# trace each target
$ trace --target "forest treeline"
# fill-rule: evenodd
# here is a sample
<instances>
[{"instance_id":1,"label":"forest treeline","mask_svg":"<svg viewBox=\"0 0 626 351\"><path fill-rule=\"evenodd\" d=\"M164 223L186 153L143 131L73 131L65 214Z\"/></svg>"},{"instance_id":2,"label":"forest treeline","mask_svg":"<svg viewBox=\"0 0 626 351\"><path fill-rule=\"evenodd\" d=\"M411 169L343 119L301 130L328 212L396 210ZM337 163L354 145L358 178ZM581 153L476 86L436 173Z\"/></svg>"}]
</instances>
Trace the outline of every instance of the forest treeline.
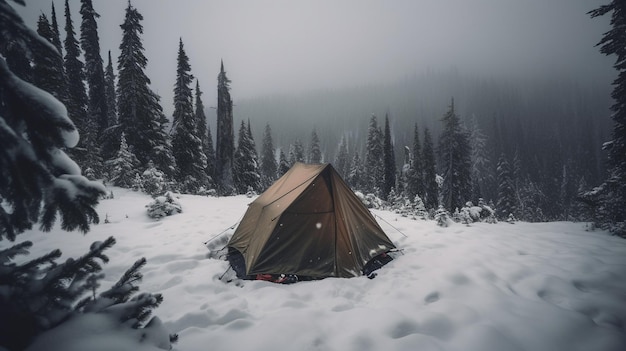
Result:
<instances>
[{"instance_id":1,"label":"forest treeline","mask_svg":"<svg viewBox=\"0 0 626 351\"><path fill-rule=\"evenodd\" d=\"M64 31L59 27L56 13L41 14L36 31L63 54L62 59L33 55L31 66L18 48L9 48L6 61L19 76L49 91L65 104L82 137L70 154L89 179L102 179L114 185L146 190L154 194L167 190L198 194L226 195L251 192L260 193L295 162L332 162L353 189L387 200L392 189L395 198L413 202L417 195L432 213L441 204L451 213L469 202L491 202L502 216L512 215L526 221L587 220L590 215L576 199L581 192L599 184L606 175L605 162L600 146L608 137L608 87L601 88L591 80L584 84L564 78L544 77L521 80L464 76L455 70L440 72L429 71L392 84L316 92L289 97L269 97L237 101L235 111L223 62L218 74L216 119L211 118L214 111L205 106L199 80L194 78L182 37L179 42L172 117L166 116L159 97L150 87L151 81L144 71L149 61L142 44L142 15L131 4L127 7L116 65L109 52L106 66L101 58L95 9L81 6L80 37L77 37L66 1ZM446 147L462 145L452 157ZM467 175L467 179L451 179L460 172ZM458 123L454 126L449 125L451 115ZM378 182L361 178L374 175ZM455 194L455 201L448 199L450 190ZM507 196L501 190L509 187Z\"/></svg>"}]
</instances>

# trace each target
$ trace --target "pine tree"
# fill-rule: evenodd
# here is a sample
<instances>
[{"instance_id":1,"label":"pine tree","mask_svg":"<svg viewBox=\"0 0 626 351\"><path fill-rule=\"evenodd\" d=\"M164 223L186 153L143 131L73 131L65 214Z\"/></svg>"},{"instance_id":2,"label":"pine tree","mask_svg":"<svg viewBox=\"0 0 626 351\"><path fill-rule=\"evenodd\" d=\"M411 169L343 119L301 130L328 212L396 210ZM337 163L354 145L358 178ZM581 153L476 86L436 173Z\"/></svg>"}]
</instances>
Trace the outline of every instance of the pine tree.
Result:
<instances>
[{"instance_id":1,"label":"pine tree","mask_svg":"<svg viewBox=\"0 0 626 351\"><path fill-rule=\"evenodd\" d=\"M351 161L350 168L349 172L347 176L347 181L350 186L353 190L359 190L364 188L366 179L363 173L363 166L360 159L358 152L355 152L353 157Z\"/></svg>"},{"instance_id":2,"label":"pine tree","mask_svg":"<svg viewBox=\"0 0 626 351\"><path fill-rule=\"evenodd\" d=\"M16 235L38 224L42 231L49 231L60 215L61 228L68 231L77 229L87 233L91 224L100 221L94 208L104 191L102 185L88 180L80 174L80 170L63 150L77 145L79 136L63 105L50 94L22 80L11 71L0 47L0 105L8 108L0 111L0 197L3 203L0 207L0 239L16 240ZM14 261L15 257L27 255L33 244L29 240L0 250L0 322L3 329L0 335L0 350L21 350L30 346L38 335L57 332L52 338L66 337L66 343L71 344L71 334L61 335L55 328L72 318L74 322L96 312L109 317L112 324L119 323L119 334L128 334L127 328L150 328L148 319L153 308L159 305L163 298L159 295L144 294L130 301L130 297L139 289L134 285L141 277L138 271L145 261L141 260L128 270L118 283L98 297L93 296L101 278L101 264L110 260L102 252L116 243L112 237L104 241L92 244L87 254L76 259L66 259L64 263L55 262L61 255L61 250L54 250L48 254L31 260L19 259ZM59 55L58 49L28 29L16 13L4 0L0 0L0 42L12 42L27 51L47 49L50 56ZM36 345L35 348L44 349L46 345Z\"/></svg>"},{"instance_id":3,"label":"pine tree","mask_svg":"<svg viewBox=\"0 0 626 351\"><path fill-rule=\"evenodd\" d=\"M350 160L348 150L347 141L345 135L342 136L339 146L338 152L334 162L336 170L342 177L346 178L349 173L350 167Z\"/></svg>"},{"instance_id":4,"label":"pine tree","mask_svg":"<svg viewBox=\"0 0 626 351\"><path fill-rule=\"evenodd\" d=\"M378 126L376 115L372 115L369 124L367 141L366 146L366 153L364 170L366 179L363 180L365 188L364 190L370 193L376 193L382 188L384 180L384 163L382 161L384 157L382 132Z\"/></svg>"},{"instance_id":5,"label":"pine tree","mask_svg":"<svg viewBox=\"0 0 626 351\"><path fill-rule=\"evenodd\" d=\"M231 194L234 189L233 173L234 145L234 133L232 101L230 94L230 81L227 77L222 60L218 80L218 97L217 118L215 175L219 193L225 195Z\"/></svg>"},{"instance_id":6,"label":"pine tree","mask_svg":"<svg viewBox=\"0 0 626 351\"><path fill-rule=\"evenodd\" d=\"M208 178L205 171L207 165L206 156L203 151L201 140L198 136L197 126L198 126L193 109L192 96L192 92L190 87L193 77L190 72L191 68L189 64L189 59L184 50L182 39L180 38L177 63L177 77L174 90L174 104L172 138L172 148L177 166L177 172L175 176L178 182L183 184L184 191L191 193L195 193L202 187L208 185Z\"/></svg>"},{"instance_id":7,"label":"pine tree","mask_svg":"<svg viewBox=\"0 0 626 351\"><path fill-rule=\"evenodd\" d=\"M119 149L115 158L111 160L107 161L107 166L110 170L110 180L113 185L130 189L136 174L138 174L137 170L139 162L135 155L129 150L124 133L121 134Z\"/></svg>"},{"instance_id":8,"label":"pine tree","mask_svg":"<svg viewBox=\"0 0 626 351\"><path fill-rule=\"evenodd\" d=\"M419 130L417 124L415 124L414 131L413 146L411 154L410 167L407 173L407 187L406 191L409 198L413 199L416 195L423 199L425 194L424 175L423 158L421 145L419 135Z\"/></svg>"},{"instance_id":9,"label":"pine tree","mask_svg":"<svg viewBox=\"0 0 626 351\"><path fill-rule=\"evenodd\" d=\"M64 44L66 54L64 58L64 66L66 74L68 87L68 101L66 105L70 119L74 122L81 136L78 145L69 152L82 168L86 169L90 168L95 171L94 165L94 160L98 158L95 154L99 152L96 146L95 137L95 126L87 116L87 102L88 100L84 80L85 75L83 62L80 61L81 51L78 40L76 39L68 0L65 0L65 30L66 34Z\"/></svg>"},{"instance_id":10,"label":"pine tree","mask_svg":"<svg viewBox=\"0 0 626 351\"><path fill-rule=\"evenodd\" d=\"M278 166L276 162L275 155L275 150L273 144L271 126L267 123L264 131L262 147L261 152L261 162L260 169L262 188L264 189L270 186L276 179Z\"/></svg>"},{"instance_id":11,"label":"pine tree","mask_svg":"<svg viewBox=\"0 0 626 351\"><path fill-rule=\"evenodd\" d=\"M206 117L204 104L201 97L203 93L200 89L199 80L196 80L195 95L195 118L198 124L197 127L198 135L201 140L202 149L207 159L207 166L205 170L211 185L213 182L214 174L215 152L213 148L213 145L211 133L207 125L207 117Z\"/></svg>"},{"instance_id":12,"label":"pine tree","mask_svg":"<svg viewBox=\"0 0 626 351\"><path fill-rule=\"evenodd\" d=\"M81 6L80 13L82 17L81 30L81 45L84 52L86 77L89 88L88 93L88 111L89 117L95 121L97 128L97 135L98 141L102 134L110 125L108 118L109 116L107 106L104 75L103 61L100 55L100 48L97 23L96 18L100 17L93 7L92 0L81 0Z\"/></svg>"},{"instance_id":13,"label":"pine tree","mask_svg":"<svg viewBox=\"0 0 626 351\"><path fill-rule=\"evenodd\" d=\"M63 58L63 53L62 46L60 38L60 33L55 9L54 2L52 2L51 9L51 24L50 22L52 33L53 33L52 40L53 41L51 41L57 50L61 58L62 56Z\"/></svg>"},{"instance_id":14,"label":"pine tree","mask_svg":"<svg viewBox=\"0 0 626 351\"><path fill-rule=\"evenodd\" d=\"M437 177L436 168L434 147L429 129L424 127L424 139L422 159L423 160L424 192L424 204L428 210L434 210L439 207L439 187L436 179Z\"/></svg>"},{"instance_id":15,"label":"pine tree","mask_svg":"<svg viewBox=\"0 0 626 351\"><path fill-rule=\"evenodd\" d=\"M67 86L64 72L62 55L56 51L50 52L47 48L43 48L33 50L34 61L33 68L33 72L34 84L40 88L51 93L56 98L63 103L67 102ZM55 34L46 16L41 13L37 25L37 33L42 37L52 44L54 44L54 40Z\"/></svg>"},{"instance_id":16,"label":"pine tree","mask_svg":"<svg viewBox=\"0 0 626 351\"><path fill-rule=\"evenodd\" d=\"M470 159L471 157L472 199L485 198L492 198L494 195L493 187L494 179L492 172L492 166L487 147L487 139L478 124L476 116L472 116L470 123L469 137L471 152Z\"/></svg>"},{"instance_id":17,"label":"pine tree","mask_svg":"<svg viewBox=\"0 0 626 351\"><path fill-rule=\"evenodd\" d=\"M117 104L117 99L115 85L115 81L116 77L113 68L111 57L111 53L109 50L108 55L108 60L105 72L105 91L108 115L109 127L102 134L102 147L101 151L104 158L108 158L116 152L120 144L120 129L118 125Z\"/></svg>"},{"instance_id":18,"label":"pine tree","mask_svg":"<svg viewBox=\"0 0 626 351\"><path fill-rule=\"evenodd\" d=\"M235 154L233 172L235 188L239 194L246 194L249 190L258 191L260 187L261 176L259 175L258 166L255 157L256 152L245 123L242 121L239 131L238 138L238 145Z\"/></svg>"},{"instance_id":19,"label":"pine tree","mask_svg":"<svg viewBox=\"0 0 626 351\"><path fill-rule=\"evenodd\" d=\"M289 161L291 166L292 166L297 162L305 162L304 149L304 147L300 139L296 139L292 145L290 146L289 155Z\"/></svg>"},{"instance_id":20,"label":"pine tree","mask_svg":"<svg viewBox=\"0 0 626 351\"><path fill-rule=\"evenodd\" d=\"M149 86L151 82L145 72L147 60L140 35L144 32L141 23L143 17L130 3L126 9L125 20L121 26L123 34L118 61L118 78L117 87L119 123L118 131L124 131L130 149L136 156L140 164L140 168L145 169L151 160L155 167L171 178L175 169L175 163L172 153L172 147L165 129L168 122L160 104L160 97L153 92Z\"/></svg>"},{"instance_id":21,"label":"pine tree","mask_svg":"<svg viewBox=\"0 0 626 351\"><path fill-rule=\"evenodd\" d=\"M515 192L512 177L512 173L510 165L506 159L505 155L501 154L497 165L498 194L496 208L498 219L502 220L506 220L510 214L516 213L515 202Z\"/></svg>"},{"instance_id":22,"label":"pine tree","mask_svg":"<svg viewBox=\"0 0 626 351\"><path fill-rule=\"evenodd\" d=\"M318 164L322 162L322 153L320 149L320 141L316 131L314 127L311 136L311 142L309 150L309 158L308 156L309 163Z\"/></svg>"},{"instance_id":23,"label":"pine tree","mask_svg":"<svg viewBox=\"0 0 626 351\"><path fill-rule=\"evenodd\" d=\"M205 152L207 159L207 165L206 172L210 179L211 185L215 186L216 168L215 169L216 161L216 153L213 144L213 140L211 130L207 125L207 136L206 140L207 142Z\"/></svg>"},{"instance_id":24,"label":"pine tree","mask_svg":"<svg viewBox=\"0 0 626 351\"><path fill-rule=\"evenodd\" d=\"M443 131L439 141L439 150L441 162L441 168L444 181L442 188L443 206L452 211L457 208L461 209L471 196L471 162L470 155L471 151L467 134L460 124L460 119L456 114L454 108L454 102L453 98L448 111L444 116L442 120L444 126Z\"/></svg>"},{"instance_id":25,"label":"pine tree","mask_svg":"<svg viewBox=\"0 0 626 351\"><path fill-rule=\"evenodd\" d=\"M278 173L278 177L280 177L287 173L291 167L290 163L287 159L285 154L281 148L279 155Z\"/></svg>"},{"instance_id":26,"label":"pine tree","mask_svg":"<svg viewBox=\"0 0 626 351\"><path fill-rule=\"evenodd\" d=\"M388 114L385 117L385 125L383 141L383 166L384 176L383 185L381 190L383 199L387 200L390 192L395 187L396 179L396 174L395 155L394 148L391 136Z\"/></svg>"},{"instance_id":27,"label":"pine tree","mask_svg":"<svg viewBox=\"0 0 626 351\"><path fill-rule=\"evenodd\" d=\"M611 12L611 28L603 37L597 45L600 46L600 52L606 55L616 55L616 62L613 67L618 71L618 78L613 82L614 88L612 94L615 103L611 106L613 123L612 139L604 144L604 149L608 151L608 177L592 196L599 206L598 213L598 221L603 227L608 228L620 235L626 236L626 182L626 96L624 92L626 88L626 33L623 29L626 25L626 3L620 0L613 0L609 3L589 12L592 18L603 16Z\"/></svg>"}]
</instances>

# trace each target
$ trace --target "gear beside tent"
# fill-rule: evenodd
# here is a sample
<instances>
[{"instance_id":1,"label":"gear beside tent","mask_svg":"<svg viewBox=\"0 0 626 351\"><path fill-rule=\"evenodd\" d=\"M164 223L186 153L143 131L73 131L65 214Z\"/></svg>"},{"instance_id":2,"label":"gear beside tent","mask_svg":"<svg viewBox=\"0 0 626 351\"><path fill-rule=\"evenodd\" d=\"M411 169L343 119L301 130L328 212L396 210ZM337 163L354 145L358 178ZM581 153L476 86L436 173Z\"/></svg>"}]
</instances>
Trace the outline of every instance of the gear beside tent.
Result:
<instances>
[{"instance_id":1,"label":"gear beside tent","mask_svg":"<svg viewBox=\"0 0 626 351\"><path fill-rule=\"evenodd\" d=\"M227 245L229 261L239 278L272 280L317 279L328 277L353 277L368 274L391 260L387 253L396 248L367 209L330 164L310 164L296 163L291 169L251 203L240 223Z\"/></svg>"}]
</instances>

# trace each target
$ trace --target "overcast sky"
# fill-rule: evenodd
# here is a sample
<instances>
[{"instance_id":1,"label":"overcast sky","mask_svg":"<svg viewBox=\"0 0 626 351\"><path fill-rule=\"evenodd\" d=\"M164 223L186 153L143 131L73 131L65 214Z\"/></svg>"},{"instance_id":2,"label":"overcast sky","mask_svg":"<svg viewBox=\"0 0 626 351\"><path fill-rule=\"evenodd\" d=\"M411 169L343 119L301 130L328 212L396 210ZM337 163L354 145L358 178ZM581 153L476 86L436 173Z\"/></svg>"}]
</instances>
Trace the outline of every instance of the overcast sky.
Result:
<instances>
[{"instance_id":1,"label":"overcast sky","mask_svg":"<svg viewBox=\"0 0 626 351\"><path fill-rule=\"evenodd\" d=\"M595 45L608 28L608 18L591 20L586 12L609 0L227 0L133 0L132 4L144 17L144 44L149 62L147 72L153 83L152 88L161 96L165 113L171 113L178 39L182 37L194 76L198 78L205 95L205 105L214 106L217 75L221 58L232 82L233 100L267 95L390 82L428 70L445 70L454 68L465 74L492 76L530 76L556 72L584 81L596 77L607 78L613 61L601 55ZM111 50L116 65L126 0L94 0L94 8L101 16L98 20L101 50L106 64L106 51ZM51 0L26 0L28 7L18 10L33 28L40 13L50 14ZM80 29L79 0L69 0L75 28ZM63 0L54 0L61 29L64 25Z\"/></svg>"}]
</instances>

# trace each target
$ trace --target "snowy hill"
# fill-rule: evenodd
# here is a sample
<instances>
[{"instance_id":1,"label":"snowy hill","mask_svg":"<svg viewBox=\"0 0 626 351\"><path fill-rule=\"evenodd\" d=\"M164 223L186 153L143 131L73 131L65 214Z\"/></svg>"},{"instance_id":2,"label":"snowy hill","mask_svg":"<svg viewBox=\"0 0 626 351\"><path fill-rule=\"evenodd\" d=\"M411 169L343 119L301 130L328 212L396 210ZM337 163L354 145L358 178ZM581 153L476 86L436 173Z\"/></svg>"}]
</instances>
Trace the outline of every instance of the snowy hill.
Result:
<instances>
[{"instance_id":1,"label":"snowy hill","mask_svg":"<svg viewBox=\"0 0 626 351\"><path fill-rule=\"evenodd\" d=\"M118 243L107 252L112 261L105 268L106 276L103 286L108 288L137 258L146 257L149 262L143 270L142 291L163 293L165 301L156 311L168 330L181 335L175 350L474 350L591 350L618 351L626 349L626 241L601 231L585 232L582 224L570 223L475 224L469 227L459 224L440 229L433 221L411 220L386 211L373 211L404 233L406 237L384 222L380 225L404 253L379 271L377 278L328 279L284 286L255 280L226 284L218 279L228 268L227 262L207 257L209 252L203 243L238 222L252 199L242 196L220 198L180 195L183 213L156 221L147 217L145 207L151 200L148 196L114 187L115 199L103 200L97 209L103 222L107 217L109 222L97 225L85 236L56 229L51 233L27 232L18 239L33 241L32 257L60 247L66 258L82 255L92 242L114 235ZM232 229L211 243L223 242Z\"/></svg>"}]
</instances>

